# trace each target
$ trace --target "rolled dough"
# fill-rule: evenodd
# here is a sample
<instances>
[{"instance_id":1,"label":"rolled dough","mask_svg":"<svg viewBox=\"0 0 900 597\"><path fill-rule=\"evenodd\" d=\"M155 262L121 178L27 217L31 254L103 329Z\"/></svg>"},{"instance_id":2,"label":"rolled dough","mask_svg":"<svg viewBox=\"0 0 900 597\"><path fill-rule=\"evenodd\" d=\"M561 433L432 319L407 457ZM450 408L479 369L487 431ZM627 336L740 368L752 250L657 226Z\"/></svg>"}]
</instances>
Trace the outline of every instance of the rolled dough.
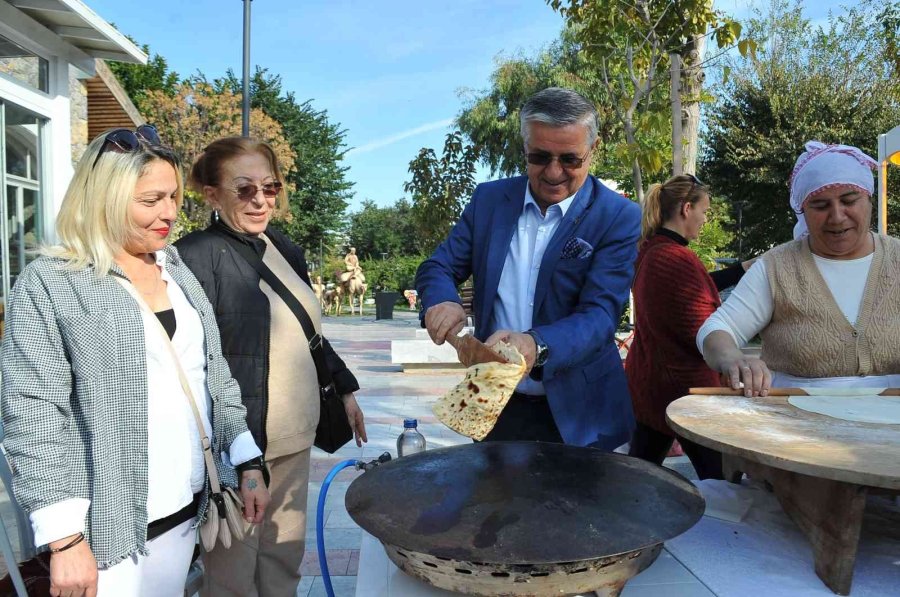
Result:
<instances>
[{"instance_id":1,"label":"rolled dough","mask_svg":"<svg viewBox=\"0 0 900 597\"><path fill-rule=\"evenodd\" d=\"M844 420L869 423L900 425L900 397L871 395L826 395L804 396L790 396L787 401L792 405L800 409Z\"/></svg>"}]
</instances>

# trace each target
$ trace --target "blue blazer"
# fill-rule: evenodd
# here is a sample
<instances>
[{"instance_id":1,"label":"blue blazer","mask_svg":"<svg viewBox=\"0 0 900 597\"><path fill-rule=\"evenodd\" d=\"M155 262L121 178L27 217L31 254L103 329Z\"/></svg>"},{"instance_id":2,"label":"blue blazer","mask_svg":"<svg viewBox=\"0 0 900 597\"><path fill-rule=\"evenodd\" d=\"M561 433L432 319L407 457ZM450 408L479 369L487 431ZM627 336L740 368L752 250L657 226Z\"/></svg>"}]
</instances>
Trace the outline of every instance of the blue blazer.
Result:
<instances>
[{"instance_id":1,"label":"blue blazer","mask_svg":"<svg viewBox=\"0 0 900 597\"><path fill-rule=\"evenodd\" d=\"M605 187L590 175L575 197L543 255L534 298L533 327L549 347L549 358L543 368L542 378L554 419L566 443L610 450L628 441L634 426L632 406L614 335L631 285L640 232L640 206ZM456 287L473 275L476 336L483 341L492 333L493 308L504 263L518 218L523 210L527 178L523 176L480 184L445 242L417 269L416 284L424 312L432 306L445 301L461 302ZM584 241L594 250L586 257ZM567 244L579 250L563 252Z\"/></svg>"}]
</instances>

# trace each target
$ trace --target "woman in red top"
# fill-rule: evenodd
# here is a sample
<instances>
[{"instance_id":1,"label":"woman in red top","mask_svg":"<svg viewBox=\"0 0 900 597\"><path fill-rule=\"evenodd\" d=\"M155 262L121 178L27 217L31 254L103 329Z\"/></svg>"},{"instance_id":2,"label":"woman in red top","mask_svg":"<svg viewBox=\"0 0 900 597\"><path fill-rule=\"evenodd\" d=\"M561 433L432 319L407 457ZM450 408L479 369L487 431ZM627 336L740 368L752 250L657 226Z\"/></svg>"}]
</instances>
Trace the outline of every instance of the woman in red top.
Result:
<instances>
[{"instance_id":1,"label":"woman in red top","mask_svg":"<svg viewBox=\"0 0 900 597\"><path fill-rule=\"evenodd\" d=\"M719 386L719 374L708 368L696 346L695 337L699 328L720 304L719 289L734 285L742 275L747 264L716 272L718 280L714 281L697 256L687 245L689 241L698 238L710 206L708 191L694 175L679 175L651 188L645 199L642 221L642 241L636 262L633 289L635 316L635 335L626 360L626 371L637 424L631 443L629 454L658 464L662 463L676 436L666 423L665 410L669 403L687 394L690 387ZM677 437L700 478L722 478L721 453Z\"/></svg>"}]
</instances>

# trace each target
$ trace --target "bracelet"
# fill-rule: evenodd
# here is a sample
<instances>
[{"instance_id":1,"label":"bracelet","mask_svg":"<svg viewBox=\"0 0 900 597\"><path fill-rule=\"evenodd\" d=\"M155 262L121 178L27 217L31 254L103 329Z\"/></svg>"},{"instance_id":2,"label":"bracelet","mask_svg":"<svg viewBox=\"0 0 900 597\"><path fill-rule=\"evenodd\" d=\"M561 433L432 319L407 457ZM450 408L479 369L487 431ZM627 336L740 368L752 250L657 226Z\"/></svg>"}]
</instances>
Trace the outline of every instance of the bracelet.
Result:
<instances>
[{"instance_id":1,"label":"bracelet","mask_svg":"<svg viewBox=\"0 0 900 597\"><path fill-rule=\"evenodd\" d=\"M77 545L85 540L85 535L80 531L77 536L71 541L67 544L59 548L49 548L50 553L57 553L65 551Z\"/></svg>"},{"instance_id":2,"label":"bracelet","mask_svg":"<svg viewBox=\"0 0 900 597\"><path fill-rule=\"evenodd\" d=\"M265 463L263 457L257 457L240 464L235 467L238 472L242 473L249 470L265 470Z\"/></svg>"}]
</instances>

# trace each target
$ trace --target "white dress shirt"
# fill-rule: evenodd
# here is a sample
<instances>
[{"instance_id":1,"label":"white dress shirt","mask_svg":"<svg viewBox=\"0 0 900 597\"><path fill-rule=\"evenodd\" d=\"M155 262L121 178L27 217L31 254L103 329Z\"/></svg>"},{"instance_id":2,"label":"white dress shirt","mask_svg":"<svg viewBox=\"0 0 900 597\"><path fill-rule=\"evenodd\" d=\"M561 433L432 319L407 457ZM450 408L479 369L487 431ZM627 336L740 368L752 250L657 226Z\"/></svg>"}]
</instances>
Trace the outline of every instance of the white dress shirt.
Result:
<instances>
[{"instance_id":1,"label":"white dress shirt","mask_svg":"<svg viewBox=\"0 0 900 597\"><path fill-rule=\"evenodd\" d=\"M546 214L542 214L530 191L530 185L526 185L523 209L517 223L505 260L493 308L492 331L507 330L523 332L532 328L535 289L541 264L545 250L574 199L573 195L558 203L548 207ZM527 376L517 385L517 391L528 395L546 395L543 384Z\"/></svg>"},{"instance_id":2,"label":"white dress shirt","mask_svg":"<svg viewBox=\"0 0 900 597\"><path fill-rule=\"evenodd\" d=\"M729 333L739 347L743 347L770 322L774 312L774 300L763 260L758 260L745 274L726 301L701 327L697 335L697 347L703 354L703 343L711 332L719 330ZM813 255L814 261L835 301L849 323L855 325L861 305L870 268L874 253L862 258L850 260L833 260ZM900 375L835 377L829 378L801 378L781 372L773 371L772 387L897 387L900 382Z\"/></svg>"},{"instance_id":3,"label":"white dress shirt","mask_svg":"<svg viewBox=\"0 0 900 597\"><path fill-rule=\"evenodd\" d=\"M174 513L190 503L194 495L204 488L206 470L199 434L193 413L182 388L171 354L161 333L155 316L142 309L148 383L147 409L148 427L148 474L147 521L151 522ZM171 340L186 376L208 435L212 437L210 419L211 401L206 382L206 360L205 337L200 317L181 289L165 269L165 252L158 251L156 257L176 319L176 332ZM82 531L90 500L80 498L72 498L34 511L30 517L35 535L35 545L42 545ZM239 434L230 447L230 461L240 463L262 455L249 431Z\"/></svg>"}]
</instances>

